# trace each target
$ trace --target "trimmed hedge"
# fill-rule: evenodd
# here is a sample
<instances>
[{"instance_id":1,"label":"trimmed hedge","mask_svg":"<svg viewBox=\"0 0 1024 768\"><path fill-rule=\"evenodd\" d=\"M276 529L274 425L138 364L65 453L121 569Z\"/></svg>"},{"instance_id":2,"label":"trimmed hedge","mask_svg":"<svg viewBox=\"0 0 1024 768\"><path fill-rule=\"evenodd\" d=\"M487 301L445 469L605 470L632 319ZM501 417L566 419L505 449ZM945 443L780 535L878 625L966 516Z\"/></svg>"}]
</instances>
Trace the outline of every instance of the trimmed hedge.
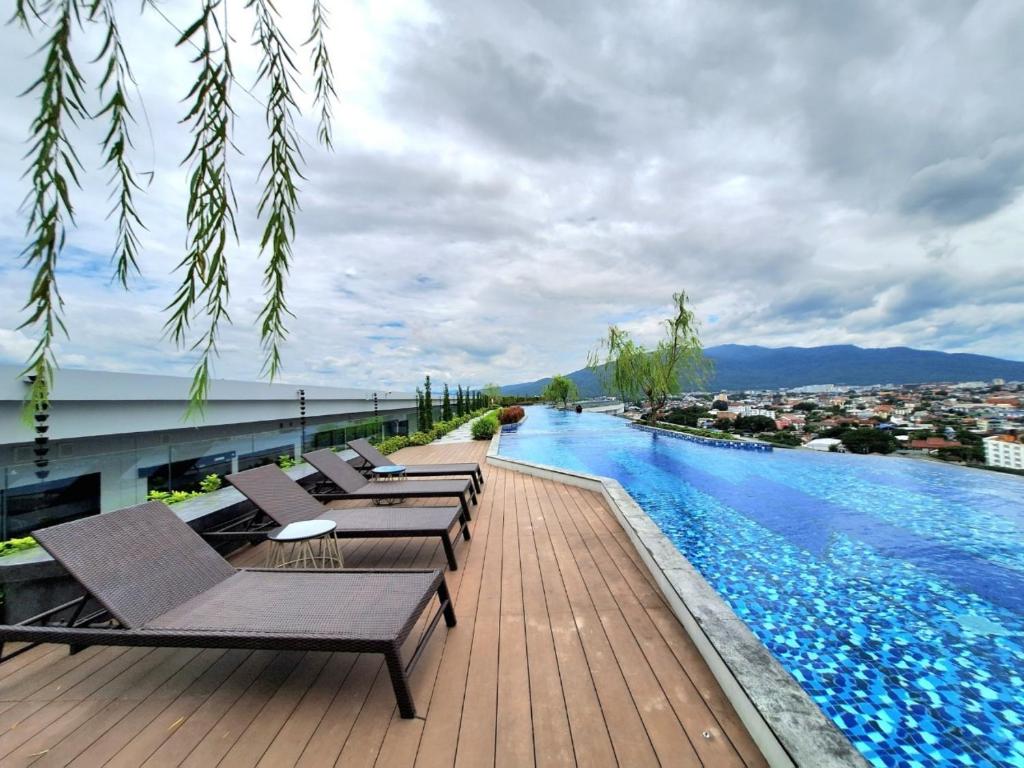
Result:
<instances>
[{"instance_id":1,"label":"trimmed hedge","mask_svg":"<svg viewBox=\"0 0 1024 768\"><path fill-rule=\"evenodd\" d=\"M726 440L739 440L736 436L730 433L717 430L692 427L688 427L672 423L659 421L656 426L667 430L690 434L713 439Z\"/></svg>"},{"instance_id":2,"label":"trimmed hedge","mask_svg":"<svg viewBox=\"0 0 1024 768\"><path fill-rule=\"evenodd\" d=\"M468 414L461 416L456 416L449 420L436 422L431 430L427 432L420 431L408 436L399 435L387 438L376 444L377 449L385 455L393 453L405 447L426 445L456 429L476 417L486 412L486 409L479 409Z\"/></svg>"}]
</instances>

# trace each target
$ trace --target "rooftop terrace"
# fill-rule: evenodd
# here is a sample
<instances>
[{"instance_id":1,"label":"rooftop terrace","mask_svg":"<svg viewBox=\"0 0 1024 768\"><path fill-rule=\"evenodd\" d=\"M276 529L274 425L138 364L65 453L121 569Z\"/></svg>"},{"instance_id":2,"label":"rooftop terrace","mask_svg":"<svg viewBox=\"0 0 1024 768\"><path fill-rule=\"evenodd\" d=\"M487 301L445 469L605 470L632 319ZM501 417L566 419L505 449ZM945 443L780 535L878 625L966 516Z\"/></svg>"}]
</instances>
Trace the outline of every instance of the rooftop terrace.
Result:
<instances>
[{"instance_id":1,"label":"rooftop terrace","mask_svg":"<svg viewBox=\"0 0 1024 768\"><path fill-rule=\"evenodd\" d=\"M692 642L668 608L619 524L598 493L485 465L486 486L471 524L474 539L456 546L461 569L447 574L459 622L451 631L439 627L411 678L419 718L401 720L382 658L378 655L91 647L71 657L64 646L42 646L0 666L0 762L5 766L191 765L196 766L444 766L765 765L764 760ZM445 557L434 540L343 541L347 567L443 567ZM486 442L435 445L403 450L395 458L409 462L484 461ZM242 550L232 558L237 566L263 564L260 547Z\"/></svg>"}]
</instances>

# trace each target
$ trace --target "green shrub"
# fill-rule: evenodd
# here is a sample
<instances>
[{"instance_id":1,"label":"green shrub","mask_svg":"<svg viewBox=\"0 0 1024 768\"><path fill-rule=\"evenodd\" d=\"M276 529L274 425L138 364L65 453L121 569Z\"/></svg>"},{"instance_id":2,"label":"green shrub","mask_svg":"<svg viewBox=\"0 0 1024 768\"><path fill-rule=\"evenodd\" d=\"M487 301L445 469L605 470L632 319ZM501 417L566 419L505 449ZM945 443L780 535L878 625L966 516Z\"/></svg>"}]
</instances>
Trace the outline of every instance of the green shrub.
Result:
<instances>
[{"instance_id":1,"label":"green shrub","mask_svg":"<svg viewBox=\"0 0 1024 768\"><path fill-rule=\"evenodd\" d=\"M774 432L764 433L757 436L758 438L777 445L788 447L797 447L802 445L802 441L799 435L793 432L787 431L776 431Z\"/></svg>"},{"instance_id":2,"label":"green shrub","mask_svg":"<svg viewBox=\"0 0 1024 768\"><path fill-rule=\"evenodd\" d=\"M167 491L151 490L147 495L147 500L152 501L161 501L168 504L175 504L203 495L203 491Z\"/></svg>"},{"instance_id":3,"label":"green shrub","mask_svg":"<svg viewBox=\"0 0 1024 768\"><path fill-rule=\"evenodd\" d=\"M284 453L283 455L279 456L277 462L278 466L283 470L287 470L293 468L297 463L296 459L292 456Z\"/></svg>"},{"instance_id":4,"label":"green shrub","mask_svg":"<svg viewBox=\"0 0 1024 768\"><path fill-rule=\"evenodd\" d=\"M471 433L474 440L481 440L491 438L499 428L499 423L496 415L492 413L482 417L472 424Z\"/></svg>"},{"instance_id":5,"label":"green shrub","mask_svg":"<svg viewBox=\"0 0 1024 768\"><path fill-rule=\"evenodd\" d=\"M421 446L429 444L433 439L431 435L424 432L420 431L408 436L409 444L413 446Z\"/></svg>"},{"instance_id":6,"label":"green shrub","mask_svg":"<svg viewBox=\"0 0 1024 768\"><path fill-rule=\"evenodd\" d=\"M221 477L215 474L208 474L200 483L200 488L202 492L209 493L220 489L222 485L222 481Z\"/></svg>"},{"instance_id":7,"label":"green shrub","mask_svg":"<svg viewBox=\"0 0 1024 768\"><path fill-rule=\"evenodd\" d=\"M843 433L840 439L848 452L860 454L877 453L887 454L895 451L900 446L893 435L886 431L869 428L859 428Z\"/></svg>"},{"instance_id":8,"label":"green shrub","mask_svg":"<svg viewBox=\"0 0 1024 768\"><path fill-rule=\"evenodd\" d=\"M409 438L403 435L399 435L384 439L378 443L376 447L382 453L386 455L397 451L410 445Z\"/></svg>"},{"instance_id":9,"label":"green shrub","mask_svg":"<svg viewBox=\"0 0 1024 768\"><path fill-rule=\"evenodd\" d=\"M16 552L32 549L38 546L37 542L33 537L14 538L4 541L0 541L0 557L12 554Z\"/></svg>"}]
</instances>

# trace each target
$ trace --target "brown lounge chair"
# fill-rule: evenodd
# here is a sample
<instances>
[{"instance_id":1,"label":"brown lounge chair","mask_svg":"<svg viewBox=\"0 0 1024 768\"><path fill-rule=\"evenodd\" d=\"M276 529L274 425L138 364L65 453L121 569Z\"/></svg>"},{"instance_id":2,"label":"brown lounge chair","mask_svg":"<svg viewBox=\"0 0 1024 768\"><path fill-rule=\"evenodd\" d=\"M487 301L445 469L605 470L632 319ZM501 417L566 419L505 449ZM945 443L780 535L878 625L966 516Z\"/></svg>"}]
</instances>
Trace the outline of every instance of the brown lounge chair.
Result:
<instances>
[{"instance_id":1,"label":"brown lounge chair","mask_svg":"<svg viewBox=\"0 0 1024 768\"><path fill-rule=\"evenodd\" d=\"M461 533L466 540L471 539L464 515L457 506L329 509L307 492L274 463L226 476L227 480L278 525L314 519L325 519L336 523L335 537L341 538L440 537L451 570L458 570L450 529L458 521L459 527L455 535Z\"/></svg>"},{"instance_id":2,"label":"brown lounge chair","mask_svg":"<svg viewBox=\"0 0 1024 768\"><path fill-rule=\"evenodd\" d=\"M478 501L471 480L398 480L371 482L365 478L351 465L330 449L323 449L303 454L303 458L318 469L331 486L332 490L312 492L317 499L376 500L422 498L458 498L466 519L472 519L467 498L471 496L473 504Z\"/></svg>"},{"instance_id":3,"label":"brown lounge chair","mask_svg":"<svg viewBox=\"0 0 1024 768\"><path fill-rule=\"evenodd\" d=\"M473 480L475 489L477 493L481 492L481 488L484 481L480 465L474 462L462 463L405 465L404 477L413 478L444 476L467 475ZM364 463L358 468L362 470L396 465L363 437L349 442L347 446L357 453Z\"/></svg>"},{"instance_id":4,"label":"brown lounge chair","mask_svg":"<svg viewBox=\"0 0 1024 768\"><path fill-rule=\"evenodd\" d=\"M161 502L148 503L32 532L38 541L87 591L85 596L16 625L0 626L0 655L6 642L70 644L73 652L90 645L223 648L370 653L384 654L402 718L416 716L408 678L443 614L448 627L455 627L456 619L442 570L377 571L327 571L236 570ZM402 660L402 647L435 595L439 604L406 664ZM41 621L74 608L74 613L64 625L36 625ZM83 618L80 613L90 595L105 609ZM117 628L94 626L111 616L120 624Z\"/></svg>"}]
</instances>

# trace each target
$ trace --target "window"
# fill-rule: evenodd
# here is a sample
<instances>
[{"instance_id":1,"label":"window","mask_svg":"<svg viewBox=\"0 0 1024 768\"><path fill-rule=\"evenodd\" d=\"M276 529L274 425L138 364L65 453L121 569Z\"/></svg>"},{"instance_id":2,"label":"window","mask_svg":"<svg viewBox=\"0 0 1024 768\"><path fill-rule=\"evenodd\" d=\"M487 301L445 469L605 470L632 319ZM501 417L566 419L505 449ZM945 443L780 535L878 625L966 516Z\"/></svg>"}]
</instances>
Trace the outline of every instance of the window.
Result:
<instances>
[{"instance_id":1,"label":"window","mask_svg":"<svg viewBox=\"0 0 1024 768\"><path fill-rule=\"evenodd\" d=\"M344 439L345 429L337 429L335 430L326 430L318 432L313 435L311 444L313 449L329 448L344 443Z\"/></svg>"},{"instance_id":2,"label":"window","mask_svg":"<svg viewBox=\"0 0 1024 768\"><path fill-rule=\"evenodd\" d=\"M238 460L238 471L242 471L276 462L280 456L285 455L292 457L294 456L294 444L286 444L270 448L264 449L247 454L241 455Z\"/></svg>"},{"instance_id":3,"label":"window","mask_svg":"<svg viewBox=\"0 0 1024 768\"><path fill-rule=\"evenodd\" d=\"M6 489L0 493L0 507L3 513L0 517L0 539L14 538L30 535L32 530L100 513L100 473L91 473L84 475Z\"/></svg>"},{"instance_id":4,"label":"window","mask_svg":"<svg viewBox=\"0 0 1024 768\"><path fill-rule=\"evenodd\" d=\"M139 469L139 478L147 478L147 491L177 491L181 490L188 491L199 490L199 485L203 478L210 474L225 475L232 471L232 461L235 455L233 450L225 453L181 460Z\"/></svg>"}]
</instances>

